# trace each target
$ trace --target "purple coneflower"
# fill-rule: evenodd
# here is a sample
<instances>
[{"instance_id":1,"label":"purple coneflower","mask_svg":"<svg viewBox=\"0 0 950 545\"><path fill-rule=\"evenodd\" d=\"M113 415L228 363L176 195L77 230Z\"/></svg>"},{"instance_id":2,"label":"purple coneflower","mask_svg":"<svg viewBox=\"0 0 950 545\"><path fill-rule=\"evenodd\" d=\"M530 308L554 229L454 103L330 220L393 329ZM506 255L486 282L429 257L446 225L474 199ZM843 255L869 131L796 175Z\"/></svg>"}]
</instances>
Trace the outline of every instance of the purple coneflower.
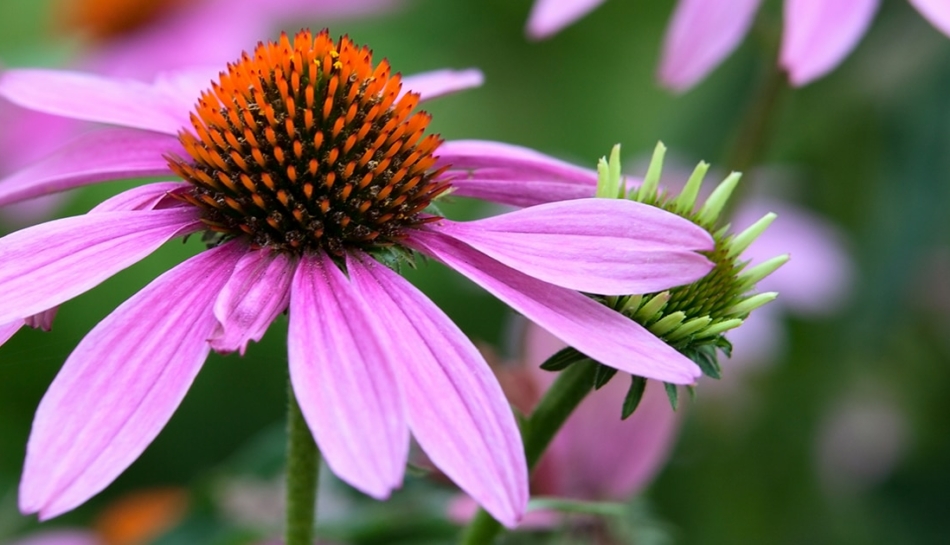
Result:
<instances>
[{"instance_id":1,"label":"purple coneflower","mask_svg":"<svg viewBox=\"0 0 950 545\"><path fill-rule=\"evenodd\" d=\"M218 73L216 69L232 59L235 52L253 45L262 36L270 36L280 28L280 24L292 20L319 20L324 23L342 18L373 15L389 11L399 4L398 0L55 0L50 11L57 34L80 38L70 50L69 66L101 74L151 81L162 72L200 67L214 67L204 75L204 80ZM0 174L5 177L53 151L88 128L85 123L18 107L0 99ZM23 227L49 218L61 204L64 196L60 195L44 199L36 199L9 207L0 207L0 221L7 226Z\"/></svg>"},{"instance_id":2,"label":"purple coneflower","mask_svg":"<svg viewBox=\"0 0 950 545\"><path fill-rule=\"evenodd\" d=\"M20 510L49 518L74 508L104 488L139 456L173 414L210 351L241 352L281 313L289 312L288 353L292 389L327 463L340 478L373 497L384 498L402 482L411 431L432 462L506 526L517 523L529 496L524 454L514 417L487 364L464 334L418 290L382 263L414 250L454 268L566 342L603 363L634 374L680 384L692 383L701 372L696 365L625 317L574 290L612 294L653 292L693 281L708 273L712 264L697 252L713 248L707 231L658 208L623 200L583 199L540 205L483 220L460 223L441 218L428 206L436 197L465 184L437 166L438 136L423 136L430 116L413 112L420 95L405 91L385 60L374 68L369 49L304 31L241 56L199 99L187 129L179 89L192 89L193 81L169 79L159 85L40 71L10 71L0 79L0 93L21 104L51 113L123 126L89 135L47 161L0 183L0 201L24 198L89 183L133 176L178 174L184 181L148 184L116 196L84 215L31 227L0 239L0 324L17 324L88 290L175 237L204 231L212 247L163 274L98 324L72 353L39 405L29 442L20 492ZM559 170L563 164L514 148L509 155L478 154L479 142L454 149L471 164L497 165L471 180L525 185L526 164ZM416 82L411 89L437 94L469 82L471 73L442 72Z\"/></svg>"}]
</instances>

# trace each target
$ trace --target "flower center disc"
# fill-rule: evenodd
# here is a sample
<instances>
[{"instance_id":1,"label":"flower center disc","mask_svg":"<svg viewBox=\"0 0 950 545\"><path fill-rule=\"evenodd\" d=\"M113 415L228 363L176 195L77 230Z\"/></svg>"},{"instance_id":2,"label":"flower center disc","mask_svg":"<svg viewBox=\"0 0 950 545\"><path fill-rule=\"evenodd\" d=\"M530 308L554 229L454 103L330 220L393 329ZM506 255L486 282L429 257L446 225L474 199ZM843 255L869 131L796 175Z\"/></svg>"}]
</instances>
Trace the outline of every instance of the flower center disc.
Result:
<instances>
[{"instance_id":1,"label":"flower center disc","mask_svg":"<svg viewBox=\"0 0 950 545\"><path fill-rule=\"evenodd\" d=\"M340 256L347 247L370 248L391 245L403 237L403 229L431 219L420 214L450 183L436 180L441 171L429 172L437 159L432 154L442 142L437 135L422 136L431 118L426 112L411 113L420 99L416 93L401 93L400 74L391 75L387 60L373 68L371 51L342 36L335 44L325 30L314 37L308 30L296 34L292 44L285 34L275 43L259 44L252 57L246 53L202 93L191 119L195 132L181 131L179 137L191 160L168 157L171 169L195 187L181 198L205 211L203 221L212 230L231 237L247 236L253 245L295 252L322 249Z\"/></svg>"}]
</instances>

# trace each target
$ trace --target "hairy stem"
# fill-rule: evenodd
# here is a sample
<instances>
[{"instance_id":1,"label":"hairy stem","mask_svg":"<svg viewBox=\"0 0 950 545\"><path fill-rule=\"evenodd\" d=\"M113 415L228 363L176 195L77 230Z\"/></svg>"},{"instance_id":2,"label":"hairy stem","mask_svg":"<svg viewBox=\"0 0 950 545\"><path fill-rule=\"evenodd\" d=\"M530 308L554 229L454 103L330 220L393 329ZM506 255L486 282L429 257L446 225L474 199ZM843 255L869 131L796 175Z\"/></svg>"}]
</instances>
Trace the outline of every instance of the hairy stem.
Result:
<instances>
[{"instance_id":1,"label":"hairy stem","mask_svg":"<svg viewBox=\"0 0 950 545\"><path fill-rule=\"evenodd\" d=\"M288 390L288 425L287 480L286 545L312 545L316 515L317 490L319 474L320 454L295 397L292 386Z\"/></svg>"}]
</instances>

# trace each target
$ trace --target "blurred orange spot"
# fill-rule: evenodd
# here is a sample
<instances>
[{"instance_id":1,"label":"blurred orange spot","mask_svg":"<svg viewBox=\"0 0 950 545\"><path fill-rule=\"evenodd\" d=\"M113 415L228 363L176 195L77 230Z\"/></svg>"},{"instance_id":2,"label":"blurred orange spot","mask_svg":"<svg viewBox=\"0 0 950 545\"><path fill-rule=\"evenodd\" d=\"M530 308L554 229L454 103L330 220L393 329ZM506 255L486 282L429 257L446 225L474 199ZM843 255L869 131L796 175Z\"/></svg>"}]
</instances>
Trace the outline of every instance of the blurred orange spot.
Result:
<instances>
[{"instance_id":1,"label":"blurred orange spot","mask_svg":"<svg viewBox=\"0 0 950 545\"><path fill-rule=\"evenodd\" d=\"M95 521L94 527L105 545L144 545L172 528L182 520L187 510L188 498L186 490L178 488L157 488L134 492L121 498L107 507Z\"/></svg>"}]
</instances>

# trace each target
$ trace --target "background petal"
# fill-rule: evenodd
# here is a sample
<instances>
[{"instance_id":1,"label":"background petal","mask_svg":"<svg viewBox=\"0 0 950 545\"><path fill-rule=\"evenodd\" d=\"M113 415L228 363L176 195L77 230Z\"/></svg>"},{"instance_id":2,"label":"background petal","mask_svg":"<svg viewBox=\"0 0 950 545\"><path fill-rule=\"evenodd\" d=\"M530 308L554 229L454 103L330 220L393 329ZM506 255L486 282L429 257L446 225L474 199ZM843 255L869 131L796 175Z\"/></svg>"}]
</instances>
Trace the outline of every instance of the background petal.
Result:
<instances>
[{"instance_id":1,"label":"background petal","mask_svg":"<svg viewBox=\"0 0 950 545\"><path fill-rule=\"evenodd\" d=\"M648 381L646 390L638 408L627 420L620 420L620 409L630 384L628 375L618 375L602 388L588 395L568 419L538 464L545 464L545 472L535 471L531 485L542 494L586 500L605 500L624 501L643 490L662 468L670 453L681 421L671 407L663 386L655 381ZM525 333L524 371L543 393L558 375L541 369L540 364L563 347L563 343L539 327L529 324Z\"/></svg>"},{"instance_id":2,"label":"background petal","mask_svg":"<svg viewBox=\"0 0 950 545\"><path fill-rule=\"evenodd\" d=\"M480 87L484 81L484 74L479 70L474 68L461 70L444 69L411 75L403 78L401 94L410 91L420 94L420 100L424 101L471 88Z\"/></svg>"},{"instance_id":3,"label":"background petal","mask_svg":"<svg viewBox=\"0 0 950 545\"><path fill-rule=\"evenodd\" d=\"M838 66L856 45L867 30L878 7L879 0L840 0L833 2L822 0L784 0L784 27L780 55L780 65L788 71L791 83L797 86L804 85L826 74Z\"/></svg>"},{"instance_id":4,"label":"background petal","mask_svg":"<svg viewBox=\"0 0 950 545\"><path fill-rule=\"evenodd\" d=\"M113 78L78 72L37 69L18 69L4 72L0 77L0 95L23 107L46 113L70 118L154 131L174 135L183 128L190 126L188 111L178 111L177 103L152 85L137 80Z\"/></svg>"},{"instance_id":5,"label":"background petal","mask_svg":"<svg viewBox=\"0 0 950 545\"><path fill-rule=\"evenodd\" d=\"M126 178L165 175L173 175L163 155L168 154L186 155L176 137L151 132L128 129L106 129L88 133L79 137L52 154L0 181L0 206L27 199L95 183Z\"/></svg>"},{"instance_id":6,"label":"background petal","mask_svg":"<svg viewBox=\"0 0 950 545\"><path fill-rule=\"evenodd\" d=\"M532 39L543 39L552 36L590 12L603 3L606 0L535 0L527 24L526 32Z\"/></svg>"},{"instance_id":7,"label":"background petal","mask_svg":"<svg viewBox=\"0 0 950 545\"><path fill-rule=\"evenodd\" d=\"M950 3L945 0L908 0L927 20L943 33L950 36Z\"/></svg>"},{"instance_id":8,"label":"background petal","mask_svg":"<svg viewBox=\"0 0 950 545\"><path fill-rule=\"evenodd\" d=\"M689 221L658 208L620 199L579 199L535 206L481 220L466 222L437 221L426 227L460 240L508 266L534 277L566 288L606 295L623 295L656 292L692 282L706 275L712 268L712 263L693 250L712 250L713 239L705 230Z\"/></svg>"},{"instance_id":9,"label":"background petal","mask_svg":"<svg viewBox=\"0 0 950 545\"><path fill-rule=\"evenodd\" d=\"M473 140L446 141L437 149L438 159L434 169L449 165L450 169L441 177L452 180L454 195L477 198L504 204L523 206L594 196L597 182L597 173L559 160L527 148L497 142Z\"/></svg>"},{"instance_id":10,"label":"background petal","mask_svg":"<svg viewBox=\"0 0 950 545\"><path fill-rule=\"evenodd\" d=\"M0 239L0 288L0 324L40 313L90 289L116 273L144 258L171 238L198 229L197 210L188 207L155 211L109 212L65 218L18 231Z\"/></svg>"},{"instance_id":11,"label":"background petal","mask_svg":"<svg viewBox=\"0 0 950 545\"><path fill-rule=\"evenodd\" d=\"M409 448L409 431L396 378L386 362L390 359L376 343L367 316L372 310L366 307L350 283L329 257L308 255L301 258L292 283L288 345L291 381L302 412L328 465L338 477L372 497L383 499L401 485Z\"/></svg>"},{"instance_id":12,"label":"background petal","mask_svg":"<svg viewBox=\"0 0 950 545\"><path fill-rule=\"evenodd\" d=\"M524 512L528 497L527 468L523 447L513 414L496 379L472 343L435 304L400 276L365 256L361 259L348 258L347 265L353 282L369 308L374 337L378 339L403 391L410 426L415 437L432 462L498 520L509 527L514 526Z\"/></svg>"},{"instance_id":13,"label":"background petal","mask_svg":"<svg viewBox=\"0 0 950 545\"><path fill-rule=\"evenodd\" d=\"M249 341L260 341L270 324L286 309L289 302L291 281L295 271L294 262L286 253L261 250L250 250L243 256L215 302L214 313L219 323L210 340L213 349L224 353L238 351L243 355Z\"/></svg>"},{"instance_id":14,"label":"background petal","mask_svg":"<svg viewBox=\"0 0 950 545\"><path fill-rule=\"evenodd\" d=\"M160 432L185 395L210 350L206 340L216 322L212 310L213 301L237 262L241 247L232 243L197 255L156 279L98 324L77 346L44 396L33 423L20 490L20 509L25 513L39 512L44 520L73 509L103 489L128 467Z\"/></svg>"},{"instance_id":15,"label":"background petal","mask_svg":"<svg viewBox=\"0 0 950 545\"><path fill-rule=\"evenodd\" d=\"M630 319L577 292L558 287L525 275L494 260L458 241L435 232L414 232L408 243L419 250L443 262L485 289L528 318L549 331L564 342L603 364L637 375L678 384L692 384L701 373L696 365Z\"/></svg>"},{"instance_id":16,"label":"background petal","mask_svg":"<svg viewBox=\"0 0 950 545\"><path fill-rule=\"evenodd\" d=\"M736 49L750 29L761 0L680 0L677 4L664 38L658 75L661 84L675 91L682 92L692 87L705 77Z\"/></svg>"}]
</instances>

